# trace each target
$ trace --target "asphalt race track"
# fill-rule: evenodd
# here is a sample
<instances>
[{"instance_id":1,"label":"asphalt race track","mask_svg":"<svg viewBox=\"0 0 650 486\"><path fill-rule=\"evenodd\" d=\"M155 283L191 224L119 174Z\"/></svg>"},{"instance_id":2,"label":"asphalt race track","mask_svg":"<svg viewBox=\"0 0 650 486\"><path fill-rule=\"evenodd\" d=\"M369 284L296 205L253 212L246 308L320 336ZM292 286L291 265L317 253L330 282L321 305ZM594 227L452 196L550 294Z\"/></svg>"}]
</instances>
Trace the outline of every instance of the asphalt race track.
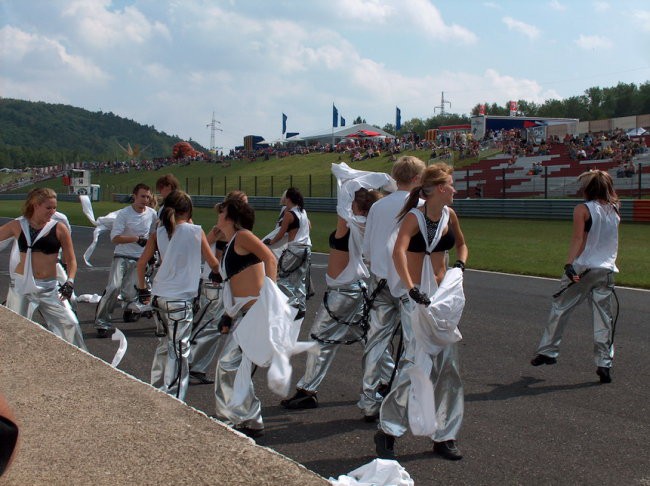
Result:
<instances>
[{"instance_id":1,"label":"asphalt race track","mask_svg":"<svg viewBox=\"0 0 650 486\"><path fill-rule=\"evenodd\" d=\"M398 459L417 484L594 484L650 485L650 334L649 330L650 292L624 288L617 289L621 309L616 332L616 355L611 384L599 385L592 357L591 313L586 303L576 311L566 333L558 365L535 368L529 365L548 313L551 295L557 290L557 281L468 270L465 274L466 306L462 321L461 361L465 390L465 416L459 444L465 459L453 463L433 455L429 439L407 435L397 441ZM276 450L327 478L346 473L374 459L373 435L377 425L365 423L355 405L359 395L361 346L357 344L341 348L318 394L320 406L314 410L290 412L279 406L280 398L267 389L263 368L255 374L256 391L262 401L266 433L257 443ZM76 294L103 293L114 249L104 234L92 258L93 268L86 267L81 257L91 240L91 228L74 227L73 234L80 269L76 281ZM153 321L142 319L134 323L114 322L128 339L128 351L118 368L147 382L155 345ZM110 363L117 348L117 342L96 338L93 323L95 304L80 303L78 308L81 325L89 351ZM304 340L323 294L326 255L314 255L312 273L317 295L311 299L303 330ZM190 386L186 403L213 415L212 385ZM8 251L0 254L0 295L5 296L8 284ZM305 357L294 356L293 384L301 377Z\"/></svg>"}]
</instances>

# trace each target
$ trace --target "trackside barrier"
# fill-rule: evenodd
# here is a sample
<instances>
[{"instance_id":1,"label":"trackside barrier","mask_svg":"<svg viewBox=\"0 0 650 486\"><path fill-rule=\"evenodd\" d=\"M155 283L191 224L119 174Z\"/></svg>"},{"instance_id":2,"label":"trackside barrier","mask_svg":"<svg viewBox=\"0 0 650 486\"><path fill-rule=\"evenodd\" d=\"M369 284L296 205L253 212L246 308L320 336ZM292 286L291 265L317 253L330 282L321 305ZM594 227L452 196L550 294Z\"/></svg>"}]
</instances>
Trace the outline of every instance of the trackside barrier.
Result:
<instances>
[{"instance_id":1,"label":"trackside barrier","mask_svg":"<svg viewBox=\"0 0 650 486\"><path fill-rule=\"evenodd\" d=\"M580 199L523 199L481 198L479 199L455 199L453 206L461 217L523 219L571 220L574 206L579 203ZM650 222L650 200L622 199L620 211L622 220L628 222ZM336 212L336 198L324 198L305 198L305 207L307 211L320 212ZM280 210L279 197L257 197L251 196L248 201L256 210ZM195 207L204 207L211 208L223 201L224 196L191 196ZM27 194L0 194L0 200L24 200ZM113 194L113 201L127 204L130 200L130 194ZM77 201L77 196L71 195L63 195L58 198L63 201Z\"/></svg>"}]
</instances>

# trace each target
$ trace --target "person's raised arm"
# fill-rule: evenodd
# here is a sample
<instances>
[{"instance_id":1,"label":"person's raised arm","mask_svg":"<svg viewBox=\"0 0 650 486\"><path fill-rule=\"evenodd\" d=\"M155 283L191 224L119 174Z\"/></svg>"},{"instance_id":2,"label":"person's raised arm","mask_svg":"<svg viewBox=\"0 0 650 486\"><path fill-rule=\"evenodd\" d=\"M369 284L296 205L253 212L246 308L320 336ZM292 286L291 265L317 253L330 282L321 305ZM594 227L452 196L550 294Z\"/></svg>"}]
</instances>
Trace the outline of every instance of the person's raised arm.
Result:
<instances>
[{"instance_id":1,"label":"person's raised arm","mask_svg":"<svg viewBox=\"0 0 650 486\"><path fill-rule=\"evenodd\" d=\"M64 224L58 224L56 229L57 237L61 244L63 261L66 263L66 271L69 281L74 282L77 270L77 264L72 239L69 231Z\"/></svg>"},{"instance_id":2,"label":"person's raised arm","mask_svg":"<svg viewBox=\"0 0 650 486\"><path fill-rule=\"evenodd\" d=\"M291 211L287 210L284 214L279 230L275 236L271 240L267 245L272 245L276 243L282 239L284 235L288 232L288 228L290 224L294 221L295 215Z\"/></svg>"},{"instance_id":3,"label":"person's raised arm","mask_svg":"<svg viewBox=\"0 0 650 486\"><path fill-rule=\"evenodd\" d=\"M586 205L580 204L575 207L573 215L573 227L571 240L569 246L567 260L564 268L567 276L574 281L578 281L580 278L573 267L573 261L583 252L586 240L585 235L585 224L590 215L589 211Z\"/></svg>"},{"instance_id":4,"label":"person's raised arm","mask_svg":"<svg viewBox=\"0 0 650 486\"><path fill-rule=\"evenodd\" d=\"M414 214L409 213L405 217L400 227L392 254L393 261L397 272L400 278L407 289L412 289L414 284L408 269L406 253L411 237L415 235L419 230L417 218Z\"/></svg>"},{"instance_id":5,"label":"person's raised arm","mask_svg":"<svg viewBox=\"0 0 650 486\"><path fill-rule=\"evenodd\" d=\"M218 272L220 263L211 249L209 241L205 234L202 231L201 236L202 237L201 244L201 250L202 256L205 261L213 272ZM213 231L210 231L211 234Z\"/></svg>"},{"instance_id":6,"label":"person's raised arm","mask_svg":"<svg viewBox=\"0 0 650 486\"><path fill-rule=\"evenodd\" d=\"M137 285L138 289L146 289L145 276L148 263L154 255L157 247L157 237L155 233L147 242L142 253L137 262Z\"/></svg>"},{"instance_id":7,"label":"person's raised arm","mask_svg":"<svg viewBox=\"0 0 650 486\"><path fill-rule=\"evenodd\" d=\"M464 271L469 252L456 212L450 208L450 229L453 230L455 237L455 241L456 261L453 266L460 268Z\"/></svg>"},{"instance_id":8,"label":"person's raised arm","mask_svg":"<svg viewBox=\"0 0 650 486\"><path fill-rule=\"evenodd\" d=\"M0 227L0 242L12 237L19 238L21 230L20 223L16 220L12 220L1 226Z\"/></svg>"}]
</instances>

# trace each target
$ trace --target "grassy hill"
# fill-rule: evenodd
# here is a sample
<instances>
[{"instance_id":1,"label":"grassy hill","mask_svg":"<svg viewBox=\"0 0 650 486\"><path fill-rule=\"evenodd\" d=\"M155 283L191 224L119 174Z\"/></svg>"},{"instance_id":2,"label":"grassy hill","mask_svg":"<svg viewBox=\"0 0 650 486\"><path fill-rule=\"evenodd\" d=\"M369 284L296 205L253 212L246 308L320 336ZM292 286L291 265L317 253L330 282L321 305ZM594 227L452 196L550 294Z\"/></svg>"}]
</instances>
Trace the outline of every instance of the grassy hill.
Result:
<instances>
[{"instance_id":1,"label":"grassy hill","mask_svg":"<svg viewBox=\"0 0 650 486\"><path fill-rule=\"evenodd\" d=\"M306 155L294 155L282 158L272 157L268 160L260 158L252 162L239 160L230 162L229 166L224 166L219 163L201 162L194 162L188 165L168 167L155 171L133 171L122 174L115 174L108 172L93 172L92 182L102 186L102 200L111 200L112 193L130 193L135 184L143 182L153 186L157 178L166 173L173 173L179 180L183 189L194 195L222 195L234 189L240 189L253 196L280 196L284 189L291 186L299 187L306 197L330 197L335 194L335 182L331 174L331 164L344 161L356 169L390 173L393 166L389 156L382 156L350 164L349 156L336 154L313 153ZM60 179L41 182L36 186L48 186L61 193L67 192ZM413 155L427 162L431 154L429 150L404 151L401 155ZM474 159L453 162L456 167L464 166L476 160ZM32 187L27 187L14 192L26 192Z\"/></svg>"},{"instance_id":2,"label":"grassy hill","mask_svg":"<svg viewBox=\"0 0 650 486\"><path fill-rule=\"evenodd\" d=\"M181 139L176 136L157 131L153 126L143 125L132 120L120 117L112 113L94 112L67 105L0 98L0 167L19 168L55 165L86 160L123 160L126 156L120 146L133 149L148 158L171 156L172 146ZM208 151L204 148L192 141L192 146L201 151Z\"/></svg>"}]
</instances>

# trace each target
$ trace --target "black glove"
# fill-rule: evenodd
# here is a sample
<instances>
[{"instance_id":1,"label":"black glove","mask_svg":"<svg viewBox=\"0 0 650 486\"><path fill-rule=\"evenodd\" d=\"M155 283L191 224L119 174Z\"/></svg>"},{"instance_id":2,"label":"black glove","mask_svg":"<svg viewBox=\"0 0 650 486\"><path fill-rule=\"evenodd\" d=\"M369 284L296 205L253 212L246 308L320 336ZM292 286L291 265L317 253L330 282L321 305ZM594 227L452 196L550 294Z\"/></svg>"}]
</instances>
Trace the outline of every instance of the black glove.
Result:
<instances>
[{"instance_id":1,"label":"black glove","mask_svg":"<svg viewBox=\"0 0 650 486\"><path fill-rule=\"evenodd\" d=\"M223 279L220 273L219 272L211 271L208 277L211 282L218 283L222 283L223 281Z\"/></svg>"},{"instance_id":2,"label":"black glove","mask_svg":"<svg viewBox=\"0 0 650 486\"><path fill-rule=\"evenodd\" d=\"M68 300L70 299L73 293L74 289L72 282L68 281L67 280L64 284L60 285L59 290L60 295L64 298Z\"/></svg>"},{"instance_id":3,"label":"black glove","mask_svg":"<svg viewBox=\"0 0 650 486\"><path fill-rule=\"evenodd\" d=\"M460 268L464 273L465 269L465 263L461 260L456 260L456 261L453 266L455 268Z\"/></svg>"},{"instance_id":4,"label":"black glove","mask_svg":"<svg viewBox=\"0 0 650 486\"><path fill-rule=\"evenodd\" d=\"M578 276L578 275L575 269L572 264L569 263L564 266L564 272L567 277L571 280L573 281L574 277Z\"/></svg>"},{"instance_id":5,"label":"black glove","mask_svg":"<svg viewBox=\"0 0 650 486\"><path fill-rule=\"evenodd\" d=\"M429 306L431 302L427 295L425 294L415 287L414 287L409 290L409 296L417 303L422 305Z\"/></svg>"},{"instance_id":6,"label":"black glove","mask_svg":"<svg viewBox=\"0 0 650 486\"><path fill-rule=\"evenodd\" d=\"M137 244L142 247L145 247L147 243L147 238L143 237L139 237L137 241Z\"/></svg>"},{"instance_id":7,"label":"black glove","mask_svg":"<svg viewBox=\"0 0 650 486\"><path fill-rule=\"evenodd\" d=\"M271 239L272 238L266 238L261 242L266 245L270 245Z\"/></svg>"},{"instance_id":8,"label":"black glove","mask_svg":"<svg viewBox=\"0 0 650 486\"><path fill-rule=\"evenodd\" d=\"M136 288L138 295L138 301L143 304L147 304L150 299L152 294L150 289L146 288L141 289L136 287Z\"/></svg>"},{"instance_id":9,"label":"black glove","mask_svg":"<svg viewBox=\"0 0 650 486\"><path fill-rule=\"evenodd\" d=\"M232 319L229 315L225 314L224 313L220 320L218 326L219 332L222 334L228 334L232 325Z\"/></svg>"}]
</instances>

